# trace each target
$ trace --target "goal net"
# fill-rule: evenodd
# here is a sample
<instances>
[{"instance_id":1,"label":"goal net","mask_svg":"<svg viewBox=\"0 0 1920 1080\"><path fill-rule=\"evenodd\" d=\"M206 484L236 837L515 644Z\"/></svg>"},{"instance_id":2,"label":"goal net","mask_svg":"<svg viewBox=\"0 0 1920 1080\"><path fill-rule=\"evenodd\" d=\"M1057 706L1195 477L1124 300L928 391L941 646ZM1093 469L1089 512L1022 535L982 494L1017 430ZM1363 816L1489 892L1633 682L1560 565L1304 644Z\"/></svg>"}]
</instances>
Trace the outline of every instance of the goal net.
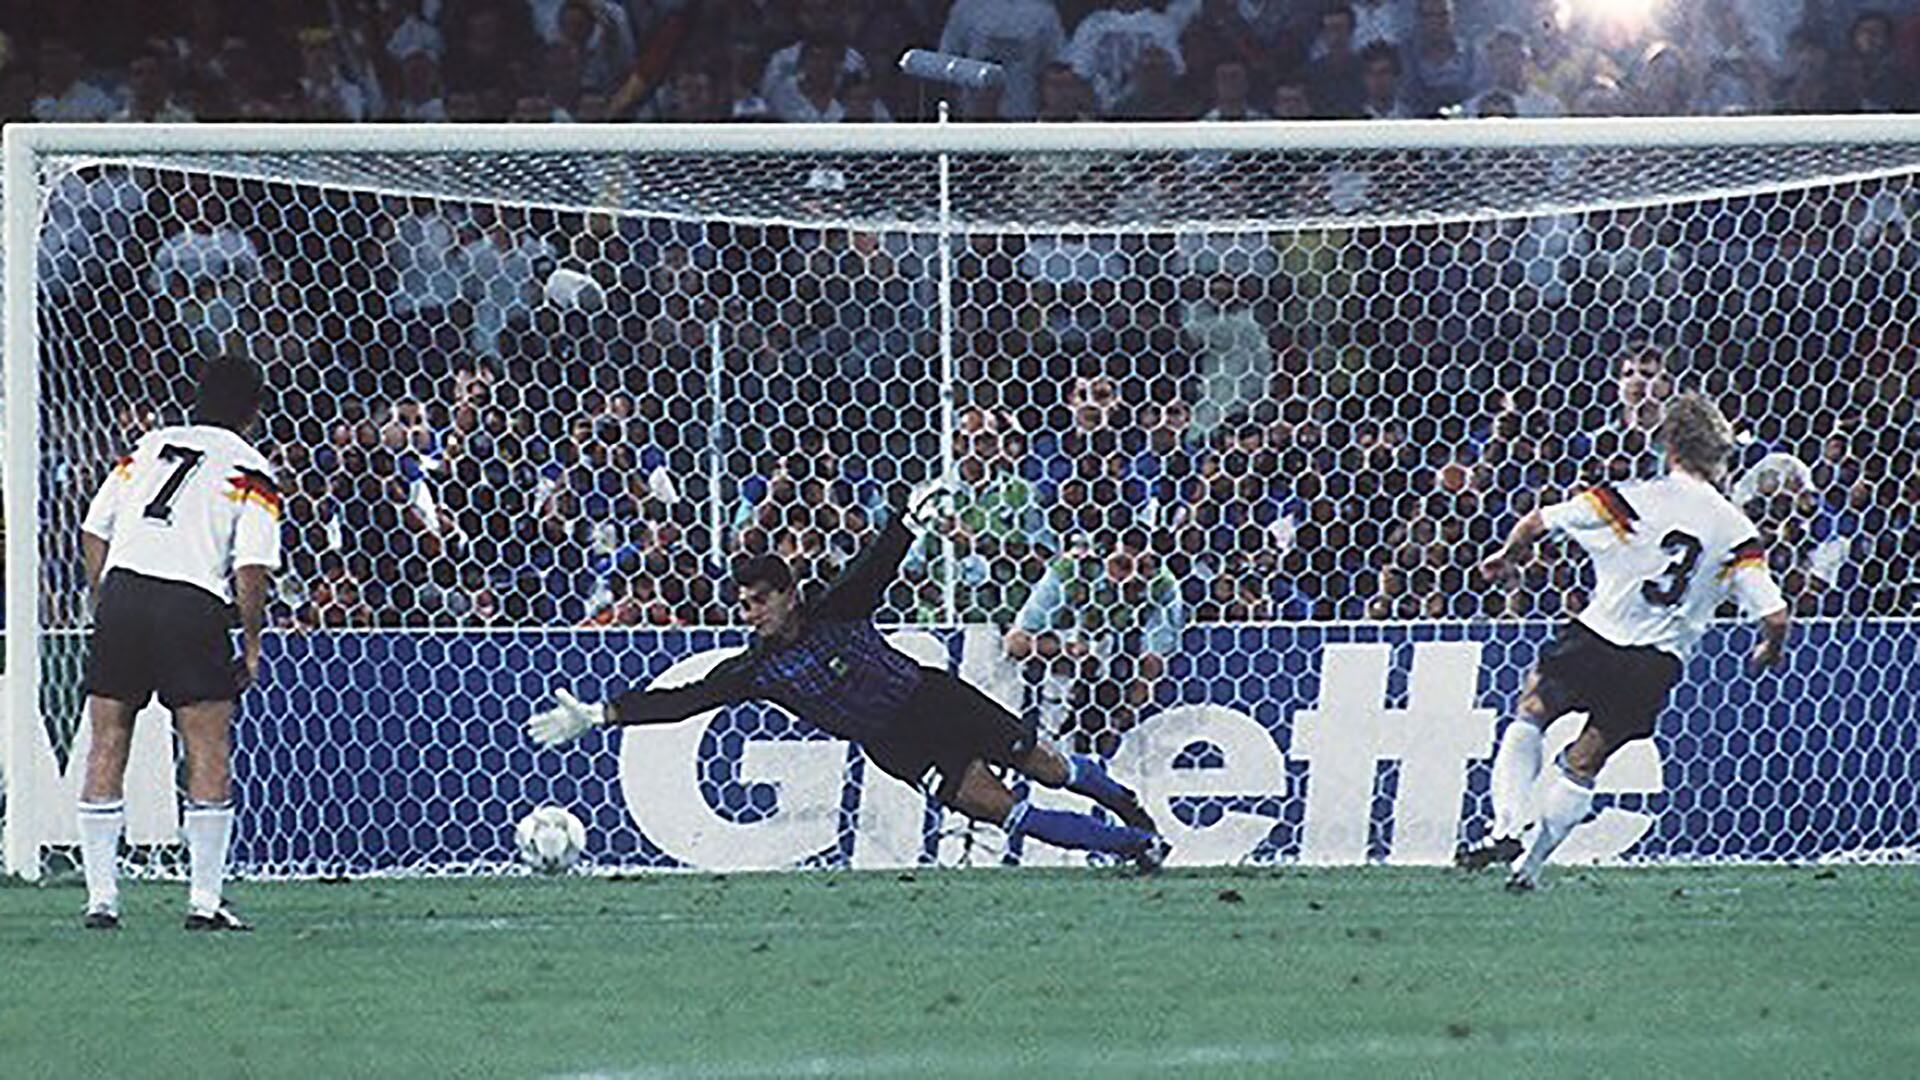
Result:
<instances>
[{"instance_id":1,"label":"goal net","mask_svg":"<svg viewBox=\"0 0 1920 1080\"><path fill-rule=\"evenodd\" d=\"M840 742L761 705L537 752L518 725L558 685L586 697L694 677L743 642L725 579L742 553L784 554L810 588L833 577L884 518L888 492L946 477L960 485L956 535L917 544L881 612L903 649L979 684L1064 743L1109 756L1167 823L1179 862L1441 862L1487 818L1488 757L1534 655L1585 599L1584 560L1550 545L1515 588L1486 589L1469 569L1516 517L1541 501L1659 469L1647 436L1675 392L1710 393L1742 432L1732 492L1756 519L1800 623L1788 671L1754 679L1740 669L1751 636L1732 622L1710 634L1652 740L1627 749L1601 777L1600 816L1567 846L1565 859L1911 859L1920 840L1920 468L1920 125L1907 118L1783 120L968 127L9 127L7 193L5 868L37 877L74 841L87 607L77 523L104 471L142 432L183 418L197 363L226 352L257 359L272 391L257 441L279 470L287 564L273 598L264 685L248 694L236 734L237 868L254 875L496 871L512 866L512 824L537 805L560 804L588 823L590 866L748 868L1069 861L953 819ZM165 871L177 830L175 747L157 708L142 724L128 785L130 860Z\"/></svg>"}]
</instances>

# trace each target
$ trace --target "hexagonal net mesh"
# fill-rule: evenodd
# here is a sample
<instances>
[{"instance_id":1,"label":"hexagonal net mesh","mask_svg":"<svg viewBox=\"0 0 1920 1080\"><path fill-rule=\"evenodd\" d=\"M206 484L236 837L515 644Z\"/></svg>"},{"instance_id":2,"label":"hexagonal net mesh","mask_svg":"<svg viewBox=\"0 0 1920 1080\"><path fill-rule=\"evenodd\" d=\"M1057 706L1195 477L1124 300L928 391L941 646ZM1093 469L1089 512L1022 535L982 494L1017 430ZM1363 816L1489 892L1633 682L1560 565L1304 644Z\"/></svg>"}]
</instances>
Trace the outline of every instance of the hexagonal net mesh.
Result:
<instances>
[{"instance_id":1,"label":"hexagonal net mesh","mask_svg":"<svg viewBox=\"0 0 1920 1080\"><path fill-rule=\"evenodd\" d=\"M1742 634L1715 631L1646 753L1623 764L1578 857L1750 859L1898 855L1918 833L1913 614L1920 608L1919 391L1920 145L1077 151L1039 136L1032 151L953 155L925 153L142 153L43 157L38 251L40 723L49 757L35 800L70 799L87 605L76 529L103 468L145 431L183 417L199 360L232 351L262 363L273 397L257 439L281 473L287 567L277 580L267 685L249 701L238 739L241 869L258 874L498 869L510 861L512 822L538 804L564 804L589 823L589 860L600 866L890 865L1010 857L994 829L963 830L845 745L769 707L537 753L515 726L557 684L592 698L740 643L726 575L743 553L781 553L813 589L843 567L886 517L890 493L948 475L961 485L954 539L916 544L880 612L925 662L952 666L1071 747L1109 756L1162 804L1187 860L1439 861L1484 818L1491 738L1554 623L1580 611L1589 582L1579 553L1549 544L1516 587L1488 589L1469 569L1522 512L1591 484L1658 472L1648 435L1678 390L1712 394L1743 433L1732 492L1756 520L1797 615L1818 618L1792 671L1754 684L1738 673ZM160 767L135 844L169 850L171 769Z\"/></svg>"}]
</instances>

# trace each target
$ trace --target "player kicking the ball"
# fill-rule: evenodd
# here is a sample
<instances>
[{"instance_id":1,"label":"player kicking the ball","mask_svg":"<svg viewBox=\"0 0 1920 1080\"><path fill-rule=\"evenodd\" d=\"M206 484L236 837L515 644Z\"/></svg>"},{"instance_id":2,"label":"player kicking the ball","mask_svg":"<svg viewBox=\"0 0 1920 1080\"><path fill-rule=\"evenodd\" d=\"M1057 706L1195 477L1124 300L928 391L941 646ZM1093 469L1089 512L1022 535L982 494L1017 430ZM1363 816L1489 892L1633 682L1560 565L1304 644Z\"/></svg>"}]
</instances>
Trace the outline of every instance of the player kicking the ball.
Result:
<instances>
[{"instance_id":1,"label":"player kicking the ball","mask_svg":"<svg viewBox=\"0 0 1920 1080\"><path fill-rule=\"evenodd\" d=\"M1689 393L1670 402L1658 434L1669 468L1665 478L1619 488L1599 486L1570 501L1534 511L1519 521L1504 547L1480 567L1490 581L1508 577L1524 562L1533 543L1548 532L1570 536L1593 558L1597 581L1591 602L1542 654L1522 694L1517 717L1505 728L1493 763L1492 794L1495 817L1490 843L1457 856L1458 864L1473 869L1517 859L1506 886L1515 892L1535 889L1547 858L1591 812L1594 778L1612 753L1625 742L1649 736L1683 665L1722 602L1731 594L1750 617L1758 617L1763 635L1751 657L1758 668L1780 663L1788 629L1787 605L1769 572L1756 528L1717 488L1733 445L1731 425L1709 400ZM1542 730L1564 713L1586 711L1587 726L1541 782Z\"/></svg>"},{"instance_id":2,"label":"player kicking the ball","mask_svg":"<svg viewBox=\"0 0 1920 1080\"><path fill-rule=\"evenodd\" d=\"M183 826L190 858L188 930L243 931L252 928L222 902L222 884L234 817L229 788L230 727L238 696L257 677L269 573L279 565L279 496L265 459L243 437L258 417L262 390L259 372L245 359L215 359L201 371L193 424L150 431L108 475L83 520L82 545L96 609L85 678L92 735L78 812L88 902L83 925L96 930L118 928L117 856L124 823L123 785L136 715L156 693L172 715L185 747L188 797ZM243 634L242 657L233 658L229 634L236 605Z\"/></svg>"},{"instance_id":3,"label":"player kicking the ball","mask_svg":"<svg viewBox=\"0 0 1920 1080\"><path fill-rule=\"evenodd\" d=\"M595 727L675 722L722 706L758 698L774 702L832 734L859 743L873 762L890 775L918 788L928 785L944 806L1003 827L1010 838L1026 836L1061 847L1109 853L1156 870L1169 850L1134 793L1110 777L1096 757L1061 754L1038 740L1036 726L1023 721L980 691L947 672L922 666L887 644L872 617L911 543L905 517L897 508L877 538L823 595L802 604L788 566L776 556L748 560L735 575L742 617L755 633L750 646L695 684L677 689L627 692L604 704L583 704L563 689L555 693L556 706L529 719L530 736L546 747L560 745ZM1111 825L1087 814L1036 808L1015 796L989 766L1009 766L1039 784L1089 796L1121 821ZM929 506L916 506L916 518L927 517Z\"/></svg>"}]
</instances>

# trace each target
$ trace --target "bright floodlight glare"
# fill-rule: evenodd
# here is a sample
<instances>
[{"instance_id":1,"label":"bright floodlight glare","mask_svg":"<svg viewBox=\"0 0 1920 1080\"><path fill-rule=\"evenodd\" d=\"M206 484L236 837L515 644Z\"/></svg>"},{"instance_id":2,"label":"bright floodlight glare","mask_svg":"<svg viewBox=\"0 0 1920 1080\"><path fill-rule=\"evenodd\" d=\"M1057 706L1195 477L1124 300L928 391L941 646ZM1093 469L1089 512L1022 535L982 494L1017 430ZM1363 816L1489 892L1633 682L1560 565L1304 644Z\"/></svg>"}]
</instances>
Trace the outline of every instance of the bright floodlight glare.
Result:
<instances>
[{"instance_id":1,"label":"bright floodlight glare","mask_svg":"<svg viewBox=\"0 0 1920 1080\"><path fill-rule=\"evenodd\" d=\"M1557 16L1559 24L1564 27L1574 22L1599 23L1627 29L1643 27L1651 23L1662 4L1662 0L1557 0Z\"/></svg>"}]
</instances>

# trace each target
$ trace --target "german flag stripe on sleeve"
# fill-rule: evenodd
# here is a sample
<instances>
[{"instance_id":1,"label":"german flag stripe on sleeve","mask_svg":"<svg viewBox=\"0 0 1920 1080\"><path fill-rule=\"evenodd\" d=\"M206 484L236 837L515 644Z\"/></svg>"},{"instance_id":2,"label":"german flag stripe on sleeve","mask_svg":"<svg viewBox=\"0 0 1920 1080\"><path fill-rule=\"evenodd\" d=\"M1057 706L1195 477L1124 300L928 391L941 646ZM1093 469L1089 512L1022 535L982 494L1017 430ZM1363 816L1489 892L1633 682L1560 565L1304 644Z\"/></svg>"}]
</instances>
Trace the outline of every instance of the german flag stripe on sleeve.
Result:
<instances>
[{"instance_id":1,"label":"german flag stripe on sleeve","mask_svg":"<svg viewBox=\"0 0 1920 1080\"><path fill-rule=\"evenodd\" d=\"M129 455L117 459L112 470L112 476L119 479L128 479L132 473L132 467L134 460L133 456Z\"/></svg>"},{"instance_id":2,"label":"german flag stripe on sleeve","mask_svg":"<svg viewBox=\"0 0 1920 1080\"><path fill-rule=\"evenodd\" d=\"M1743 567L1755 567L1764 568L1767 564L1767 557L1764 547L1756 537L1743 542L1734 548L1727 562L1723 575L1730 575Z\"/></svg>"},{"instance_id":3,"label":"german flag stripe on sleeve","mask_svg":"<svg viewBox=\"0 0 1920 1080\"><path fill-rule=\"evenodd\" d=\"M1624 539L1630 535L1639 516L1622 496L1610 486L1600 485L1588 490L1585 495L1593 504L1601 516L1610 526L1618 536Z\"/></svg>"},{"instance_id":4,"label":"german flag stripe on sleeve","mask_svg":"<svg viewBox=\"0 0 1920 1080\"><path fill-rule=\"evenodd\" d=\"M267 473L236 466L236 474L228 478L229 489L226 496L233 501L259 505L277 518L280 514L281 496L278 486Z\"/></svg>"}]
</instances>

